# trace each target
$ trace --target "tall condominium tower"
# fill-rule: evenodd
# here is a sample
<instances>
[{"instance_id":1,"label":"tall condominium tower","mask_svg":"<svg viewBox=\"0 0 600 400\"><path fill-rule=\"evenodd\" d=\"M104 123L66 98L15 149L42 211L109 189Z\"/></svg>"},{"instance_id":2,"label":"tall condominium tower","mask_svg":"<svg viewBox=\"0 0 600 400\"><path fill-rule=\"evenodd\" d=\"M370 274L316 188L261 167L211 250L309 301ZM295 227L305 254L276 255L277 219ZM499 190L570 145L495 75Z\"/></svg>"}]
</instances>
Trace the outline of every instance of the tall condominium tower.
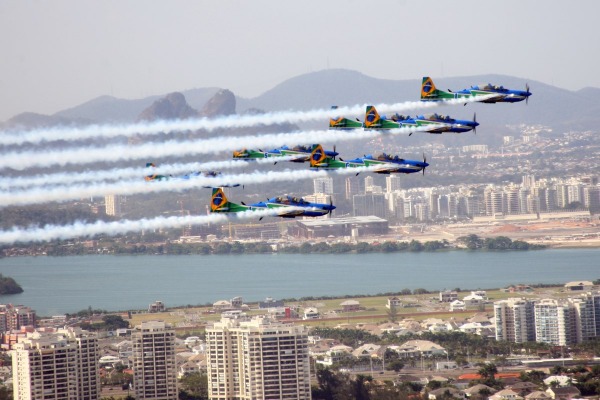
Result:
<instances>
[{"instance_id":1,"label":"tall condominium tower","mask_svg":"<svg viewBox=\"0 0 600 400\"><path fill-rule=\"evenodd\" d=\"M45 333L33 332L25 339L13 346L12 354L14 399L23 400L43 400L47 399L60 400L94 400L99 399L101 390L98 372L98 362L99 356L97 339L95 335L79 329L71 328L51 333Z\"/></svg>"},{"instance_id":2,"label":"tall condominium tower","mask_svg":"<svg viewBox=\"0 0 600 400\"><path fill-rule=\"evenodd\" d=\"M303 326L278 322L265 318L257 318L250 320L242 316L232 317L223 316L222 320L206 328L208 376L208 390L210 399L268 400L293 399L311 399L310 382L310 370L307 340L307 332Z\"/></svg>"},{"instance_id":3,"label":"tall condominium tower","mask_svg":"<svg viewBox=\"0 0 600 400\"><path fill-rule=\"evenodd\" d=\"M132 333L134 370L134 387L136 399L174 400L178 400L177 375L177 369L175 357L175 332L162 321L147 321L136 327Z\"/></svg>"},{"instance_id":4,"label":"tall condominium tower","mask_svg":"<svg viewBox=\"0 0 600 400\"><path fill-rule=\"evenodd\" d=\"M535 304L536 341L563 346L573 344L577 342L577 323L575 307L567 301L550 299L544 299Z\"/></svg>"},{"instance_id":5,"label":"tall condominium tower","mask_svg":"<svg viewBox=\"0 0 600 400\"><path fill-rule=\"evenodd\" d=\"M528 299L516 298L512 298L505 300L494 302L494 310L496 330L496 340L509 341L519 343L535 341L534 303Z\"/></svg>"}]
</instances>

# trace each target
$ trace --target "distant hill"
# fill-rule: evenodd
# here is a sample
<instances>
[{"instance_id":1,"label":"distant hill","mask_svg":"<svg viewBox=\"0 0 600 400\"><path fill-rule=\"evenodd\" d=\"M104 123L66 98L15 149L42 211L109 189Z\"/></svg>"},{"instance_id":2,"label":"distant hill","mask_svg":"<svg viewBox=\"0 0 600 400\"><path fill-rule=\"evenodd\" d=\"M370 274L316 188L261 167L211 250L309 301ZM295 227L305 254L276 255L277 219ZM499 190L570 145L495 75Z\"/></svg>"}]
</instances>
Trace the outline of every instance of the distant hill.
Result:
<instances>
[{"instance_id":1,"label":"distant hill","mask_svg":"<svg viewBox=\"0 0 600 400\"><path fill-rule=\"evenodd\" d=\"M110 96L102 96L72 108L58 112L54 116L63 117L71 120L81 118L94 121L98 123L127 123L135 121L145 109L149 107L157 100L165 96L163 95L146 97L142 99L129 100L121 99ZM203 88L188 90L181 92L191 107L196 110L200 110L211 97L221 89L218 88Z\"/></svg>"},{"instance_id":2,"label":"distant hill","mask_svg":"<svg viewBox=\"0 0 600 400\"><path fill-rule=\"evenodd\" d=\"M473 140L469 135L442 135L441 143L451 140L455 143L478 143L497 144L504 135L514 134L507 126L542 124L550 127L557 133L572 130L584 130L595 129L600 123L600 88L585 88L578 91L568 91L537 81L503 75L480 75L448 78L432 77L439 88L458 90L477 84L488 83L500 84L510 88L524 88L527 82L533 93L528 105L523 103L509 104L474 104L439 107L435 109L403 111L403 114L429 113L434 111L462 119L472 118L475 112L481 125L478 129L477 139ZM347 105L389 103L419 100L419 95L421 79L401 80L376 79L355 71L340 69L329 69L297 76L284 81L256 98L236 98L235 111L239 114L252 110L276 111L281 110L305 110ZM28 113L20 114L5 123L10 127L17 123L23 126L37 126L41 123L61 125L88 123L135 122L142 112L164 96L155 96L134 100L125 100L105 95L50 116ZM202 114L209 100L222 90L218 88L199 88L181 92L191 108ZM326 128L327 120L301 124L301 128ZM413 143L421 143L426 135L420 135Z\"/></svg>"}]
</instances>

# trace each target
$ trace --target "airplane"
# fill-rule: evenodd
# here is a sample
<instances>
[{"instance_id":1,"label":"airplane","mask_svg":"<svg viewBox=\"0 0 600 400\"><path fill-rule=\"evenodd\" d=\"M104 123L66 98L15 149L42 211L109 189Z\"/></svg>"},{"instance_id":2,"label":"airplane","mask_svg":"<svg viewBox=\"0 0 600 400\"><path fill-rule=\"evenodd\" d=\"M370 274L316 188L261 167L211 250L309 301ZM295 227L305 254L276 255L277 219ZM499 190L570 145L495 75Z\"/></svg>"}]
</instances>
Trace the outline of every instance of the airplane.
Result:
<instances>
[{"instance_id":1,"label":"airplane","mask_svg":"<svg viewBox=\"0 0 600 400\"><path fill-rule=\"evenodd\" d=\"M343 117L333 117L335 118L330 118L329 123L329 129L338 129L343 130L358 129L363 128L363 123L356 117L356 121ZM332 106L332 109L337 109L337 106Z\"/></svg>"},{"instance_id":2,"label":"airplane","mask_svg":"<svg viewBox=\"0 0 600 400\"><path fill-rule=\"evenodd\" d=\"M318 145L314 144L310 146L299 145L290 149L288 146L283 146L277 149L265 151L261 150L251 150L243 149L239 151L233 151L233 159L252 160L274 157L289 157L288 161L302 163L308 161L312 150ZM334 149L333 151L326 151L327 155L333 158L339 154Z\"/></svg>"},{"instance_id":3,"label":"airplane","mask_svg":"<svg viewBox=\"0 0 600 400\"><path fill-rule=\"evenodd\" d=\"M489 84L483 85L473 86L469 89L464 89L460 91L454 92L450 90L446 91L438 90L430 77L423 77L421 89L421 101L442 101L454 99L471 99L480 97L481 99L476 101L487 103L496 103L500 102L513 103L525 100L528 104L528 99L532 94L529 89L529 85L527 83L524 91L507 89L502 86Z\"/></svg>"},{"instance_id":4,"label":"airplane","mask_svg":"<svg viewBox=\"0 0 600 400\"><path fill-rule=\"evenodd\" d=\"M186 174L177 176L169 175L163 175L153 174L145 176L145 181L152 182L150 181L176 180L188 180L199 177L216 178L223 173L216 171L195 171ZM153 163L146 163L146 168L154 168L157 166ZM230 185L223 185L223 187L237 187L241 184L232 184ZM205 188L212 188L212 186L202 186Z\"/></svg>"},{"instance_id":5,"label":"airplane","mask_svg":"<svg viewBox=\"0 0 600 400\"><path fill-rule=\"evenodd\" d=\"M425 168L429 166L424 155L423 161L409 160L383 153L375 157L371 155L367 155L346 161L342 159L335 160L326 156L322 151L322 149L316 148L311 154L310 164L313 169L361 168L369 167L373 167L370 172L381 174L400 173L408 174L422 171L425 174Z\"/></svg>"},{"instance_id":6,"label":"airplane","mask_svg":"<svg viewBox=\"0 0 600 400\"><path fill-rule=\"evenodd\" d=\"M240 204L229 202L222 188L223 187L213 188L211 202L211 212L217 213L221 212L228 213L233 213L246 211L273 210L276 216L284 218L293 218L301 216L315 217L330 214L336 207L332 204L314 203L308 202L301 198L289 196L282 196L274 197L265 201L247 205L243 202ZM263 216L258 219L262 220Z\"/></svg>"},{"instance_id":7,"label":"airplane","mask_svg":"<svg viewBox=\"0 0 600 400\"><path fill-rule=\"evenodd\" d=\"M476 127L480 124L476 122L476 114L473 121L465 120L458 120L450 117L437 114L437 113L426 116L422 115L415 117L406 116L395 114L389 119L384 116L380 116L375 107L369 104L366 108L365 124L364 122L365 129L385 130L389 129L408 128L423 128L427 132L433 134L440 134L446 132L454 132L459 133L474 130L476 133ZM411 136L413 132L408 134Z\"/></svg>"}]
</instances>

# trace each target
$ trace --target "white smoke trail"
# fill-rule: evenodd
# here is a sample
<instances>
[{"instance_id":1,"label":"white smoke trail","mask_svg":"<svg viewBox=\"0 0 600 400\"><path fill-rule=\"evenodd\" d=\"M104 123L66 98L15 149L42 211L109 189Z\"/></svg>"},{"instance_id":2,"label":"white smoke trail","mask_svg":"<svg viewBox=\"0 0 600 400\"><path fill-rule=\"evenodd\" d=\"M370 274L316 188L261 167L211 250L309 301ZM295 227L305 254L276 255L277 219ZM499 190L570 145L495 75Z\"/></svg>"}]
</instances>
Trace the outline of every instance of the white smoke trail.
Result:
<instances>
[{"instance_id":1,"label":"white smoke trail","mask_svg":"<svg viewBox=\"0 0 600 400\"><path fill-rule=\"evenodd\" d=\"M163 157L176 155L180 156L194 154L213 154L225 151L230 151L244 147L253 148L271 146L281 146L287 143L302 143L306 142L317 143L366 139L381 135L405 135L418 131L425 131L429 128L425 126L418 128L401 128L383 131L355 130L348 131L326 130L271 134L224 138L223 137L191 141L169 141L162 143L148 143L136 146L124 145L114 145L103 147L84 147L54 151L35 151L13 152L3 155L0 160L0 168L11 168L20 170L33 167L49 167L54 165L63 166L71 164L88 164L100 162L112 162L125 160L148 159L154 160Z\"/></svg>"},{"instance_id":2,"label":"white smoke trail","mask_svg":"<svg viewBox=\"0 0 600 400\"><path fill-rule=\"evenodd\" d=\"M256 165L267 164L272 164L276 161L288 161L294 157L284 157L259 159L249 162L242 160L231 160L219 161L169 164L159 165L153 168L142 167L136 168L116 168L108 170L90 170L82 172L43 174L32 176L8 177L0 178L0 189L6 190L14 188L38 186L47 186L61 184L69 184L85 182L113 181L134 178L141 178L148 175L164 175L188 173L195 171L210 171L226 169L243 168Z\"/></svg>"},{"instance_id":3,"label":"white smoke trail","mask_svg":"<svg viewBox=\"0 0 600 400\"><path fill-rule=\"evenodd\" d=\"M346 174L354 174L358 172L367 172L375 170L378 166L342 169L333 171L317 170L292 170L261 172L257 171L248 174L228 175L209 177L200 176L187 179L175 179L163 181L146 182L142 179L109 183L103 182L96 182L86 185L57 186L49 188L37 187L27 190L4 192L0 192L0 207L37 204L58 201L64 201L106 195L126 195L161 192L166 191L181 191L206 187L211 187L258 184L270 182L291 181L324 177L329 173Z\"/></svg>"},{"instance_id":4,"label":"white smoke trail","mask_svg":"<svg viewBox=\"0 0 600 400\"><path fill-rule=\"evenodd\" d=\"M364 115L366 105L347 106L334 109L318 109L307 111L288 111L249 115L237 115L207 119L165 120L132 124L112 125L93 125L81 128L73 128L65 127L37 129L25 132L7 131L0 131L0 145L19 145L25 143L37 144L56 141L76 141L93 138L109 138L121 136L150 135L198 130L205 130L210 131L220 128L236 128L285 123L292 123L331 118L337 115ZM453 105L481 101L481 97L477 99L457 99L440 102L432 102L410 101L392 104L382 104L376 105L377 110L383 113L390 112L401 112L410 110L432 108L444 105Z\"/></svg>"},{"instance_id":5,"label":"white smoke trail","mask_svg":"<svg viewBox=\"0 0 600 400\"><path fill-rule=\"evenodd\" d=\"M15 227L9 230L0 231L0 244L7 244L61 240L83 237L92 237L98 235L106 235L111 236L145 230L177 228L192 225L199 225L224 222L230 220L244 220L254 218L258 219L262 216L276 216L276 210L258 210L256 211L249 211L232 214L213 214L206 216L157 217L152 219L130 220L124 220L113 222L98 221L94 223L76 222L70 225L47 225L43 227L36 227L23 229Z\"/></svg>"}]
</instances>

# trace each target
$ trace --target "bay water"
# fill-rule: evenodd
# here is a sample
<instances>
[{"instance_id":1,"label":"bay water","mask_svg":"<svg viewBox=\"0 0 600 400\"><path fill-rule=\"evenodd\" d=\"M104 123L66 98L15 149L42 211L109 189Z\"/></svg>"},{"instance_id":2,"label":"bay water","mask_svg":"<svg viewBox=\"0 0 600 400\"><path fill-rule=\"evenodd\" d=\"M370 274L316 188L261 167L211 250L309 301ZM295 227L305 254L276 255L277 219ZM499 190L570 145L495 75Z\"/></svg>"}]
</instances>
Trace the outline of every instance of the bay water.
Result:
<instances>
[{"instance_id":1,"label":"bay water","mask_svg":"<svg viewBox=\"0 0 600 400\"><path fill-rule=\"evenodd\" d=\"M457 251L409 253L327 254L209 255L205 256L86 256L60 257L16 257L0 259L0 273L15 279L25 290L21 294L0 296L0 304L20 304L32 307L41 317L75 312L90 307L112 311L146 309L149 304L157 300L163 301L167 307L204 304L241 295L247 303L271 297L275 299L311 296L335 296L397 292L403 289L423 288L434 291L446 289L487 289L504 287L511 284L563 283L579 280L594 280L600 278L600 249L551 249L536 251L484 252Z\"/></svg>"}]
</instances>

